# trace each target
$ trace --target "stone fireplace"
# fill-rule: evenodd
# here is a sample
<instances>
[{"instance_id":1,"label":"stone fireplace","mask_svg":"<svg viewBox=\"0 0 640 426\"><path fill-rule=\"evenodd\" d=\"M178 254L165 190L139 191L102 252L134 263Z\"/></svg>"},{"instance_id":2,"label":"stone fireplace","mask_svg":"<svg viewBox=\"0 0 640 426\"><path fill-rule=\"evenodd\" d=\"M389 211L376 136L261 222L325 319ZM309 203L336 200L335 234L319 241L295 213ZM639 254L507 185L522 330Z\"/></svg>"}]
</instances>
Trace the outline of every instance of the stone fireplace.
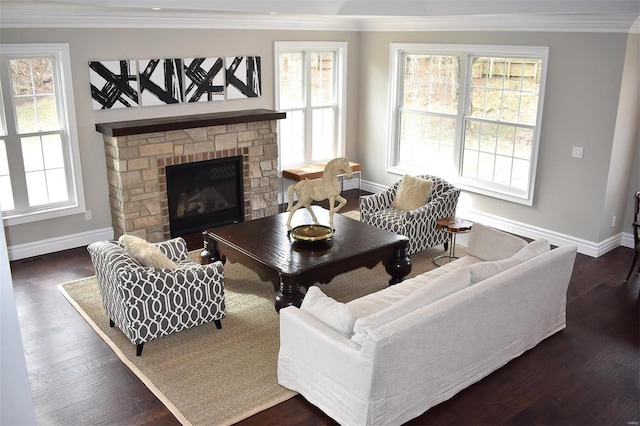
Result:
<instances>
[{"instance_id":1,"label":"stone fireplace","mask_svg":"<svg viewBox=\"0 0 640 426\"><path fill-rule=\"evenodd\" d=\"M124 234L132 234L153 242L171 239L166 174L166 167L221 158L242 157L242 192L244 221L278 214L277 133L277 120L284 118L285 114L270 110L248 110L177 117L96 124L96 130L103 134L107 166L111 213L115 239Z\"/></svg>"}]
</instances>

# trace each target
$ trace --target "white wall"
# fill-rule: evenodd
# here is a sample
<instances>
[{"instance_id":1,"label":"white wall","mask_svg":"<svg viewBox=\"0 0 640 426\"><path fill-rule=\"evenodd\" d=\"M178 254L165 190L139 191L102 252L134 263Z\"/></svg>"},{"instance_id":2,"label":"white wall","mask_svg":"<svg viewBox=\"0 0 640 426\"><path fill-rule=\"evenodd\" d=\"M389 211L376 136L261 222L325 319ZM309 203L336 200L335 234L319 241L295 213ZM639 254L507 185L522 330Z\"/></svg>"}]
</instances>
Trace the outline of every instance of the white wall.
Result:
<instances>
[{"instance_id":1,"label":"white wall","mask_svg":"<svg viewBox=\"0 0 640 426\"><path fill-rule=\"evenodd\" d=\"M629 186L633 186L629 179L631 175L636 145L639 136L640 98L640 71L638 34L628 37L625 62L621 84L613 142L604 206L600 227L600 238L603 239L609 236L611 228L621 230L624 224L617 221L623 218L628 199Z\"/></svg>"},{"instance_id":2,"label":"white wall","mask_svg":"<svg viewBox=\"0 0 640 426\"><path fill-rule=\"evenodd\" d=\"M31 396L30 388L16 306L4 230L0 227L0 425L35 425L36 421ZM2 216L0 211L0 221Z\"/></svg>"},{"instance_id":3,"label":"white wall","mask_svg":"<svg viewBox=\"0 0 640 426\"><path fill-rule=\"evenodd\" d=\"M632 201L635 193L640 190L640 71L640 34L630 34L627 51L627 67L625 68L623 88L621 95L621 108L620 115L630 121L635 123L635 139L632 139L632 144L631 148L624 151L628 156L626 160L631 162L631 174L629 177L627 191L624 195L626 203L624 218L620 224L622 232L629 233L632 231L633 215L633 205ZM616 138L620 134L621 145L624 147L624 142L629 138L633 138L633 134L626 135L623 125L619 134L616 129ZM626 114L622 115L624 108L629 108ZM624 100L631 104L624 105ZM622 190L624 190L624 184L621 182ZM633 108L635 101L635 111ZM622 160L622 164L626 163ZM632 240L628 242L631 244Z\"/></svg>"}]
</instances>

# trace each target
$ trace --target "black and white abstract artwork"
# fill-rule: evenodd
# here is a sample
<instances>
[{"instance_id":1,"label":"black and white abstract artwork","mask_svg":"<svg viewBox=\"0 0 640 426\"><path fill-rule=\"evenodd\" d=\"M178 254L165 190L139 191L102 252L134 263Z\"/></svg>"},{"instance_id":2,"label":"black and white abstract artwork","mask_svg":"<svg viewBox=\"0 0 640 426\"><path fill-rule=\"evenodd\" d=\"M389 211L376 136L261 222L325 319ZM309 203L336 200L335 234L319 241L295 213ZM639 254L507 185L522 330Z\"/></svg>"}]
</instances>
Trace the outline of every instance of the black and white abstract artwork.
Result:
<instances>
[{"instance_id":1,"label":"black and white abstract artwork","mask_svg":"<svg viewBox=\"0 0 640 426\"><path fill-rule=\"evenodd\" d=\"M94 110L135 107L139 106L138 90L137 71L136 62L132 60L117 60L115 61L93 61L89 62L92 103Z\"/></svg>"},{"instance_id":2,"label":"black and white abstract artwork","mask_svg":"<svg viewBox=\"0 0 640 426\"><path fill-rule=\"evenodd\" d=\"M226 73L227 99L241 99L261 96L261 61L259 56L247 56L243 57L226 57Z\"/></svg>"},{"instance_id":3,"label":"black and white abstract artwork","mask_svg":"<svg viewBox=\"0 0 640 426\"><path fill-rule=\"evenodd\" d=\"M140 93L141 106L146 106L161 105L179 103L183 102L183 76L182 59L148 59L148 60L138 60L139 69Z\"/></svg>"},{"instance_id":4,"label":"black and white abstract artwork","mask_svg":"<svg viewBox=\"0 0 640 426\"><path fill-rule=\"evenodd\" d=\"M201 102L220 101L224 100L224 89L225 85L223 59L221 58L184 58L184 65L185 91L185 98L187 102Z\"/></svg>"}]
</instances>

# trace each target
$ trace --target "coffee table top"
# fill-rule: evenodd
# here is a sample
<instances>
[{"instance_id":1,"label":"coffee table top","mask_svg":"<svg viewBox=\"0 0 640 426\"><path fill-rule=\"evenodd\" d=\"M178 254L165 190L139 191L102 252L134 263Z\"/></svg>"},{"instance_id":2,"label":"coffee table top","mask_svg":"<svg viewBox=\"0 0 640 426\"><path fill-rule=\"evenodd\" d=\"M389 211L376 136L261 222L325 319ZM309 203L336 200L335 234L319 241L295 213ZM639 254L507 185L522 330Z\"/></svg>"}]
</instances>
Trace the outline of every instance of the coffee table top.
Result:
<instances>
[{"instance_id":1,"label":"coffee table top","mask_svg":"<svg viewBox=\"0 0 640 426\"><path fill-rule=\"evenodd\" d=\"M334 215L334 236L327 241L313 242L296 241L289 235L286 225L288 211L272 216L219 227L207 230L210 237L218 243L218 249L232 261L242 261L247 259L233 259L234 252L257 263L276 271L281 275L315 275L319 282L325 282L322 277L325 272L321 269L329 264L333 266L341 264L339 273L354 269L353 265L373 267L385 257L391 257L395 246L409 241L406 237L395 234L338 214ZM293 215L291 227L306 224L313 224L310 214L304 209L300 209ZM318 206L312 206L320 224L329 224L329 211Z\"/></svg>"}]
</instances>

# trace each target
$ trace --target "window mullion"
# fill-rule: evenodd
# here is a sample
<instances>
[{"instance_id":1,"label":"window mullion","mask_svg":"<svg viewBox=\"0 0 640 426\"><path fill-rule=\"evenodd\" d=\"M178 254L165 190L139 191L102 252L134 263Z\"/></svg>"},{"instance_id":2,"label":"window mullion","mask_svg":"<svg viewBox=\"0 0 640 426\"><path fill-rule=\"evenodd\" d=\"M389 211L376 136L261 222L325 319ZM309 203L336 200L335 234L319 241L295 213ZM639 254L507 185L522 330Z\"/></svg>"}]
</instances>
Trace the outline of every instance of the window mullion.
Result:
<instances>
[{"instance_id":1,"label":"window mullion","mask_svg":"<svg viewBox=\"0 0 640 426\"><path fill-rule=\"evenodd\" d=\"M332 104L333 112L332 116L333 118L333 123L340 124L339 115L340 111L339 110L338 104L340 96L340 84L339 73L342 67L336 51L335 50L331 52L332 60L332 88L333 100ZM338 125L334 125L333 144L333 152L341 154L344 152L343 147L339 146L339 136L342 132Z\"/></svg>"},{"instance_id":2,"label":"window mullion","mask_svg":"<svg viewBox=\"0 0 640 426\"><path fill-rule=\"evenodd\" d=\"M456 176L461 177L462 173L462 160L464 153L464 137L466 125L465 118L470 107L470 101L471 69L471 55L459 55L460 65L460 72L458 84L459 90L459 101L455 127L454 162L453 166Z\"/></svg>"},{"instance_id":3,"label":"window mullion","mask_svg":"<svg viewBox=\"0 0 640 426\"><path fill-rule=\"evenodd\" d=\"M312 161L313 136L312 127L313 126L312 119L313 117L311 105L311 86L312 82L311 73L311 68L310 51L308 50L303 51L304 77L303 87L305 88L304 94L305 116L305 147L304 151L305 163L311 163Z\"/></svg>"}]
</instances>

